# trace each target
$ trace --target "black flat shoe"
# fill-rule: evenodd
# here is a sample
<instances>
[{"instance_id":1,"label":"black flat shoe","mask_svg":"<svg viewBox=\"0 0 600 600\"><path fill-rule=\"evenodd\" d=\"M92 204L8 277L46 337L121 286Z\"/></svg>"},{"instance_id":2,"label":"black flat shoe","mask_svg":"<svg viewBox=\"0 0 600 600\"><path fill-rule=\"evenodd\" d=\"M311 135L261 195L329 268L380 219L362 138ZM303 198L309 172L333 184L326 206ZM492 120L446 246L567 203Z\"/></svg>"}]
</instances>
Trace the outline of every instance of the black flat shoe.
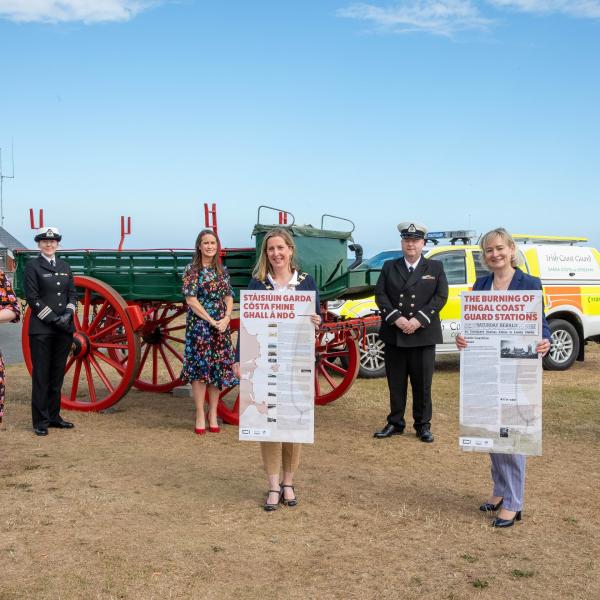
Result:
<instances>
[{"instance_id":1,"label":"black flat shoe","mask_svg":"<svg viewBox=\"0 0 600 600\"><path fill-rule=\"evenodd\" d=\"M401 435L405 429L398 429L395 425L388 423L383 429L374 433L373 437L380 439L389 437L393 435Z\"/></svg>"},{"instance_id":2,"label":"black flat shoe","mask_svg":"<svg viewBox=\"0 0 600 600\"><path fill-rule=\"evenodd\" d=\"M295 493L294 486L292 485L287 485L281 484L282 493L281 494L281 503L289 507L293 507L297 506L297 498L295 497ZM283 489L285 488L291 488L294 493L294 498L292 499L286 499L283 494Z\"/></svg>"},{"instance_id":3,"label":"black flat shoe","mask_svg":"<svg viewBox=\"0 0 600 600\"><path fill-rule=\"evenodd\" d=\"M69 429L74 428L74 424L71 422L65 421L64 419L60 419L60 420L52 422L49 423L49 427L65 429Z\"/></svg>"},{"instance_id":4,"label":"black flat shoe","mask_svg":"<svg viewBox=\"0 0 600 600\"><path fill-rule=\"evenodd\" d=\"M503 502L503 498L495 505L491 503L487 502L486 502L481 505L480 504L479 510L485 512L491 512L499 510Z\"/></svg>"},{"instance_id":5,"label":"black flat shoe","mask_svg":"<svg viewBox=\"0 0 600 600\"><path fill-rule=\"evenodd\" d=\"M510 527L514 525L515 521L521 521L522 516L521 515L521 511L518 511L512 519L504 519L496 518L492 523L492 527L501 528L505 528Z\"/></svg>"},{"instance_id":6,"label":"black flat shoe","mask_svg":"<svg viewBox=\"0 0 600 600\"><path fill-rule=\"evenodd\" d=\"M34 431L35 435L40 436L47 436L48 434L48 429L44 427L35 427L33 431Z\"/></svg>"},{"instance_id":7,"label":"black flat shoe","mask_svg":"<svg viewBox=\"0 0 600 600\"><path fill-rule=\"evenodd\" d=\"M263 505L263 509L267 512L271 512L277 510L279 504L281 500L282 494L282 490L281 489L277 490L269 490L266 497ZM271 504L267 502L270 493L278 493L278 500L275 504Z\"/></svg>"}]
</instances>

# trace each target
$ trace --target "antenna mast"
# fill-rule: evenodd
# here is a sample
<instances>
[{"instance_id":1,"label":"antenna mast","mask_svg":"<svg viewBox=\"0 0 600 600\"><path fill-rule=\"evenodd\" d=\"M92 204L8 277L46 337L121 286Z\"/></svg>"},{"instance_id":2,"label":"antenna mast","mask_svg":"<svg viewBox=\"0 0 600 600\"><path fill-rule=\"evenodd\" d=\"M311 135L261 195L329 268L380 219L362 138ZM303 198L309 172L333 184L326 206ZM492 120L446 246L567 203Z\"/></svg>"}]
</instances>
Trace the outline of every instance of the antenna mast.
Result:
<instances>
[{"instance_id":1,"label":"antenna mast","mask_svg":"<svg viewBox=\"0 0 600 600\"><path fill-rule=\"evenodd\" d=\"M12 169L12 176L4 175L2 168L2 149L0 146L0 226L3 226L4 222L4 213L3 190L3 185L4 179L14 179L14 143L11 139L11 147Z\"/></svg>"}]
</instances>

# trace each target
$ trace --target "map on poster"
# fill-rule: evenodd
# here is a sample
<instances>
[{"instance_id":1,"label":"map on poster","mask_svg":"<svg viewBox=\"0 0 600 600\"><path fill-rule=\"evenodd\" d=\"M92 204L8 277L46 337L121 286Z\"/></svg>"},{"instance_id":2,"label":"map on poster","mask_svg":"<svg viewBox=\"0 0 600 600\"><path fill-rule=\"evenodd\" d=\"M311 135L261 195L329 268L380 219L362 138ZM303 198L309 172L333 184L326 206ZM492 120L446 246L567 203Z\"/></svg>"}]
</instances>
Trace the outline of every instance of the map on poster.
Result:
<instances>
[{"instance_id":1,"label":"map on poster","mask_svg":"<svg viewBox=\"0 0 600 600\"><path fill-rule=\"evenodd\" d=\"M542 361L535 349L542 336L542 291L479 291L461 293L462 334L468 342L468 347L461 352L460 373L460 446L467 451L541 455L542 437Z\"/></svg>"},{"instance_id":2,"label":"map on poster","mask_svg":"<svg viewBox=\"0 0 600 600\"><path fill-rule=\"evenodd\" d=\"M287 290L278 291L256 290L246 290L240 292L240 363L239 440L314 443L314 380L315 358L315 328L310 319L315 312L315 292Z\"/></svg>"}]
</instances>

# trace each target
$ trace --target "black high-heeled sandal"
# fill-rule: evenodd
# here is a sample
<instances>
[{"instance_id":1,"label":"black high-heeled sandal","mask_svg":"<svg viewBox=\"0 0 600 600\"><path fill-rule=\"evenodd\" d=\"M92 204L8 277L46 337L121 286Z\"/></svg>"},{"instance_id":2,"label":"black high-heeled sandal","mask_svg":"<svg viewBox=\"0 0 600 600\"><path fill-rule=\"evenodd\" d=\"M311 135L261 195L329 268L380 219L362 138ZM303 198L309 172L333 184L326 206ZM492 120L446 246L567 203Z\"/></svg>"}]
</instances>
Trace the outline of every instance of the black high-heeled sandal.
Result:
<instances>
[{"instance_id":1,"label":"black high-heeled sandal","mask_svg":"<svg viewBox=\"0 0 600 600\"><path fill-rule=\"evenodd\" d=\"M522 517L521 511L517 511L515 515L512 519L506 519L496 518L492 523L492 527L499 528L503 528L510 527L514 525L515 521L521 521Z\"/></svg>"},{"instance_id":2,"label":"black high-heeled sandal","mask_svg":"<svg viewBox=\"0 0 600 600\"><path fill-rule=\"evenodd\" d=\"M283 492L281 488L278 490L269 490L266 497L263 505L263 509L267 512L271 512L277 510L279 504L281 500L282 494ZM268 498L270 493L278 493L278 501L274 504L268 503Z\"/></svg>"},{"instance_id":3,"label":"black high-heeled sandal","mask_svg":"<svg viewBox=\"0 0 600 600\"><path fill-rule=\"evenodd\" d=\"M295 497L292 499L287 499L284 497L283 490L285 488L291 488L294 493L294 497L295 495L294 485L287 485L281 484L281 503L289 507L293 507L297 506L297 498Z\"/></svg>"},{"instance_id":4,"label":"black high-heeled sandal","mask_svg":"<svg viewBox=\"0 0 600 600\"><path fill-rule=\"evenodd\" d=\"M491 504L493 503L486 502L481 505L480 504L479 510L485 512L491 512L499 510L503 503L503 499L502 499L495 505Z\"/></svg>"}]
</instances>

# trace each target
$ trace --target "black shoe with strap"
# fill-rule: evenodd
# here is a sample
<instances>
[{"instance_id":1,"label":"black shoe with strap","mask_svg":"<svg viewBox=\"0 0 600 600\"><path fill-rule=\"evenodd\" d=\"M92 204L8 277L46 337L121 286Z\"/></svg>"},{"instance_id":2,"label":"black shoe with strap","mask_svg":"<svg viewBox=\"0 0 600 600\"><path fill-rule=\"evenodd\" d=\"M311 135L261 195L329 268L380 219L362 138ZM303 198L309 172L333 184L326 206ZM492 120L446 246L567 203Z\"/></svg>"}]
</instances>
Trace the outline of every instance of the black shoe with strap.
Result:
<instances>
[{"instance_id":1,"label":"black shoe with strap","mask_svg":"<svg viewBox=\"0 0 600 600\"><path fill-rule=\"evenodd\" d=\"M282 490L281 489L277 490L268 490L263 507L266 512L271 512L277 510L279 504L281 500L282 494ZM269 494L271 493L278 494L278 499L276 503L272 504L268 502Z\"/></svg>"},{"instance_id":2,"label":"black shoe with strap","mask_svg":"<svg viewBox=\"0 0 600 600\"><path fill-rule=\"evenodd\" d=\"M297 499L295 495L294 485L287 485L281 484L282 493L281 496L281 503L289 507L293 507L297 506ZM294 498L292 499L286 499L284 495L284 488L291 488L294 493Z\"/></svg>"}]
</instances>

